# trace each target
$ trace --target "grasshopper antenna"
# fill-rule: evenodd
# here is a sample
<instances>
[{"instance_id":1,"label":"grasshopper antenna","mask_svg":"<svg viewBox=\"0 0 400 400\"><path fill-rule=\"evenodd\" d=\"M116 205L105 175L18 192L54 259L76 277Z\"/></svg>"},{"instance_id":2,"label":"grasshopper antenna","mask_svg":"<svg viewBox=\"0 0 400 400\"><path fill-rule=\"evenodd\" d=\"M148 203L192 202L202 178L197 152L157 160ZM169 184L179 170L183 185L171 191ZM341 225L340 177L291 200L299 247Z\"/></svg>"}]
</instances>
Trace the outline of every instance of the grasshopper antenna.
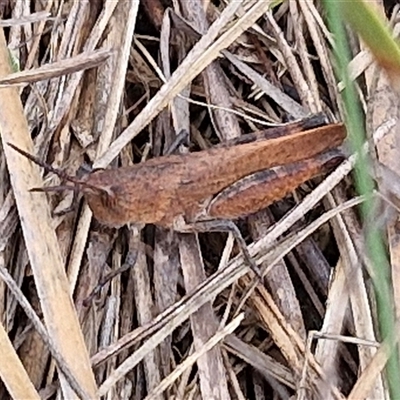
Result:
<instances>
[{"instance_id":1,"label":"grasshopper antenna","mask_svg":"<svg viewBox=\"0 0 400 400\"><path fill-rule=\"evenodd\" d=\"M23 150L8 142L7 144L16 151L27 158L47 171L52 172L63 180L68 181L74 183L74 186L70 186L66 185L62 186L55 186L44 188L33 188L29 191L41 192L45 192L67 190L76 190L76 185L81 185L89 188L96 191L105 192L102 189L91 185L81 180L69 175L63 170L55 168L39 159L39 158Z\"/></svg>"}]
</instances>

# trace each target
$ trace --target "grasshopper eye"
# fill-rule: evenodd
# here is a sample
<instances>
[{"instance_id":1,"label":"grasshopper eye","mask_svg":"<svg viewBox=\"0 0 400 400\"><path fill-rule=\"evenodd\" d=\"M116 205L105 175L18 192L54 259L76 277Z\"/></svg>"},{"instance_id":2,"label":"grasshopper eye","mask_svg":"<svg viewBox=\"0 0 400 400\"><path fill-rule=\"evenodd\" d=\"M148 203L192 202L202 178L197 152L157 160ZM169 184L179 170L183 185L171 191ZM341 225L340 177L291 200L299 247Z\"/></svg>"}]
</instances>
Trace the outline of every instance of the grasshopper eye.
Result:
<instances>
[{"instance_id":1,"label":"grasshopper eye","mask_svg":"<svg viewBox=\"0 0 400 400\"><path fill-rule=\"evenodd\" d=\"M114 208L116 205L116 197L113 191L112 190L108 191L104 190L101 190L100 193L100 200L103 205L108 208Z\"/></svg>"}]
</instances>

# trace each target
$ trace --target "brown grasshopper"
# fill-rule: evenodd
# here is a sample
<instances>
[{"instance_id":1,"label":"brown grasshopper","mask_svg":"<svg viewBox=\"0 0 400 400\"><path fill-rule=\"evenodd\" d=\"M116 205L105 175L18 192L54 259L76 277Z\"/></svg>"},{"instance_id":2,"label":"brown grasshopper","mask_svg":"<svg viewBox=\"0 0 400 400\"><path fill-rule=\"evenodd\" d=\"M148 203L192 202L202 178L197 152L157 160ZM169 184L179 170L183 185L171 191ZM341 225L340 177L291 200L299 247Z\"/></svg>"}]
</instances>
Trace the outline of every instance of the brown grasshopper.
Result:
<instances>
[{"instance_id":1,"label":"brown grasshopper","mask_svg":"<svg viewBox=\"0 0 400 400\"><path fill-rule=\"evenodd\" d=\"M346 132L343 123L332 124L311 129L316 120L312 118L306 120L250 134L246 134L239 138L199 152L158 157L133 166L93 171L80 179L66 175L63 170L55 169L11 144L12 148L47 170L56 174L73 185L31 189L37 191L57 191L67 189L82 192L96 219L107 226L119 227L129 223L154 224L181 232L218 231L232 231L239 242L246 258L254 270L259 272L250 258L244 241L238 229L231 221L258 211L285 196L306 181L329 170L344 158L336 148L345 140Z\"/></svg>"}]
</instances>

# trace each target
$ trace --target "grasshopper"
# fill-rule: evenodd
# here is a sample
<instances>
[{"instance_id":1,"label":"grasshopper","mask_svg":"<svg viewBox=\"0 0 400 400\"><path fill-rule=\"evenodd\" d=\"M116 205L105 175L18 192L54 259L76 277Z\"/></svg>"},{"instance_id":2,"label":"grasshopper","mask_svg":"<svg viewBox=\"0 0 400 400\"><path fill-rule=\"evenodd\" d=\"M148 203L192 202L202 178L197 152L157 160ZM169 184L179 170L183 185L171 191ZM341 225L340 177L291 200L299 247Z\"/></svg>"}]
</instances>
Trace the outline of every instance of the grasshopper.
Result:
<instances>
[{"instance_id":1,"label":"grasshopper","mask_svg":"<svg viewBox=\"0 0 400 400\"><path fill-rule=\"evenodd\" d=\"M245 243L237 227L231 221L260 210L285 196L306 181L330 170L344 158L336 148L341 145L346 135L344 125L339 123L316 127L320 122L318 118L310 118L303 121L244 135L237 139L226 142L206 150L185 154L174 154L158 157L132 166L93 171L80 179L65 174L63 170L53 168L30 154L10 144L16 151L47 170L56 174L73 185L31 189L35 191L57 191L66 189L82 193L97 220L110 227L120 227L128 223L153 224L183 232L216 231L232 231L239 242L245 256L254 271L259 273L248 253Z\"/></svg>"}]
</instances>

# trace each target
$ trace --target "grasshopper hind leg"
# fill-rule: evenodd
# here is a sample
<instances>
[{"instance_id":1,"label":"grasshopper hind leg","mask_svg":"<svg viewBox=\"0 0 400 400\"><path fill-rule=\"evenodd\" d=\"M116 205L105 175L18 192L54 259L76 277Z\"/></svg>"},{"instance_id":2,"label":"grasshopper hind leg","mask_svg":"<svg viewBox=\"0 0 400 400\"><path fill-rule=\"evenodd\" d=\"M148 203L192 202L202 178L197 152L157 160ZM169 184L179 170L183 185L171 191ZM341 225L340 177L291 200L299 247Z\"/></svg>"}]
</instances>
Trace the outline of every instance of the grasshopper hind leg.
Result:
<instances>
[{"instance_id":1,"label":"grasshopper hind leg","mask_svg":"<svg viewBox=\"0 0 400 400\"><path fill-rule=\"evenodd\" d=\"M261 279L262 277L260 270L251 256L248 250L247 245L239 229L235 223L230 220L226 220L214 219L212 220L198 221L191 223L186 223L181 220L179 222L173 229L182 233L194 233L217 232L221 232L232 233L238 244L241 251L246 262L254 273Z\"/></svg>"}]
</instances>

